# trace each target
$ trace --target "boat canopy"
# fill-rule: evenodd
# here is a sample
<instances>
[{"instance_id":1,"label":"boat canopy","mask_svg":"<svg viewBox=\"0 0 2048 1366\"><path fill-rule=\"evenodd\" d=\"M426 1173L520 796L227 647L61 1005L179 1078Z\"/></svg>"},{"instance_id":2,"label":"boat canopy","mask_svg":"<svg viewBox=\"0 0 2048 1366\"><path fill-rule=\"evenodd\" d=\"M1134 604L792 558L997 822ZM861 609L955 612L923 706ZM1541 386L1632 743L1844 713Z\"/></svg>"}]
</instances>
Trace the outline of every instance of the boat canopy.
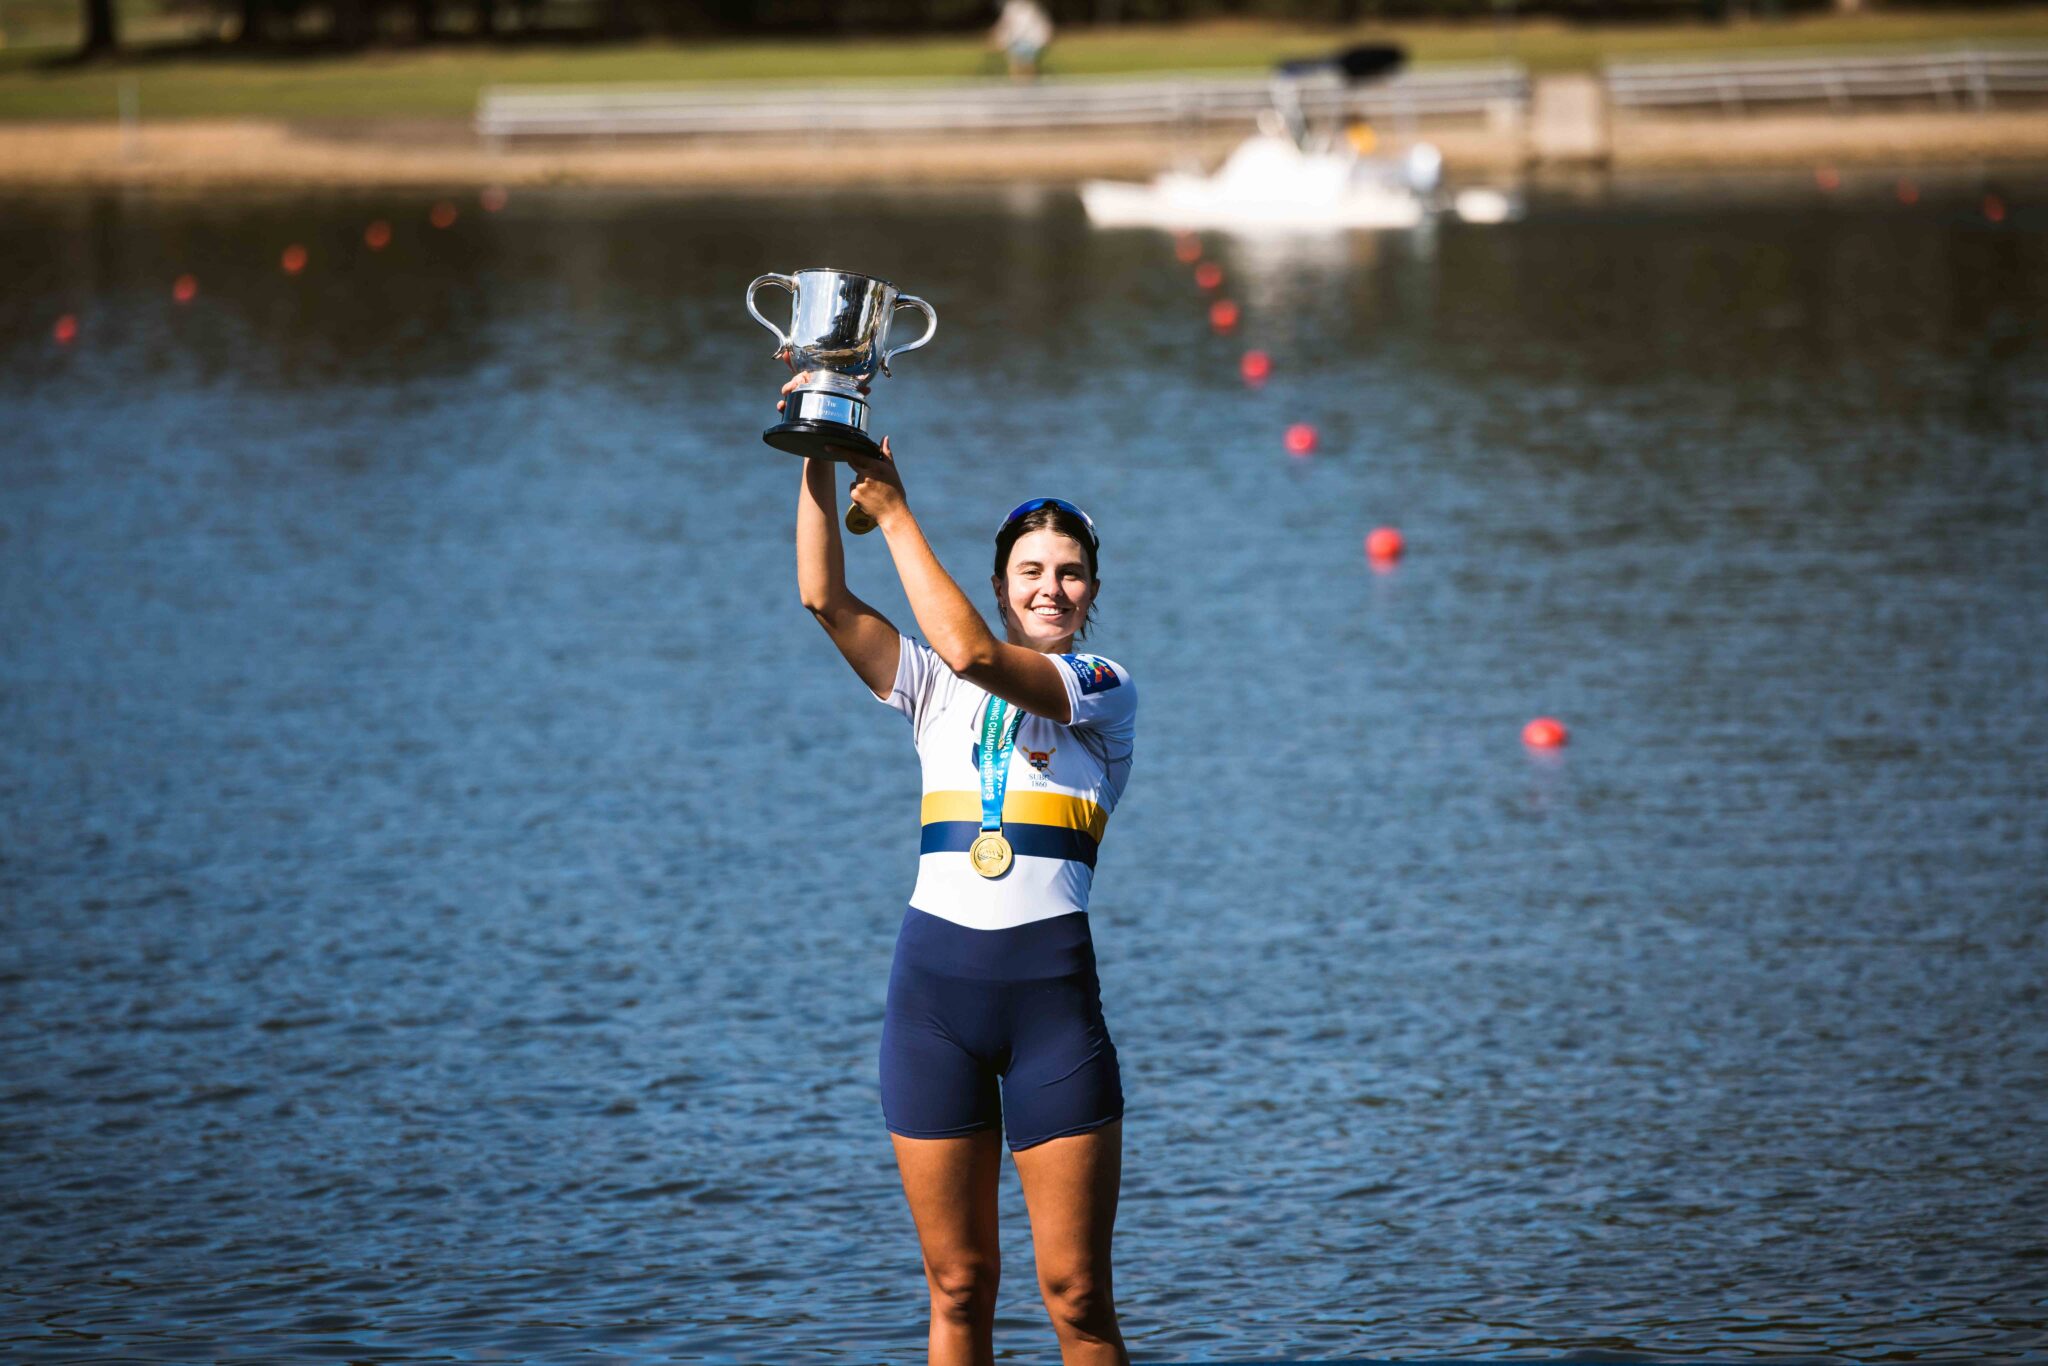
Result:
<instances>
[{"instance_id":1,"label":"boat canopy","mask_svg":"<svg viewBox=\"0 0 2048 1366\"><path fill-rule=\"evenodd\" d=\"M1275 66L1276 74L1286 77L1309 77L1333 74L1340 75L1346 83L1355 84L1390 76L1406 63L1406 49L1398 44L1363 44L1351 46L1321 57L1284 60Z\"/></svg>"}]
</instances>

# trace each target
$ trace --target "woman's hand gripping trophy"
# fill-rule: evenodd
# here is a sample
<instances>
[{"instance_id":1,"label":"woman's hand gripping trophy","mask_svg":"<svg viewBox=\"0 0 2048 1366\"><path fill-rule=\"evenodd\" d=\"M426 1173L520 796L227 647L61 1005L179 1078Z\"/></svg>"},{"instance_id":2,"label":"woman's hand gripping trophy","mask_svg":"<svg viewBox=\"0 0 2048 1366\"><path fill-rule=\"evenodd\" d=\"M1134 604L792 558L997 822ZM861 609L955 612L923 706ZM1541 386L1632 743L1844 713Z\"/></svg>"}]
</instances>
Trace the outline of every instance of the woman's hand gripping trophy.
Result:
<instances>
[{"instance_id":1,"label":"woman's hand gripping trophy","mask_svg":"<svg viewBox=\"0 0 2048 1366\"><path fill-rule=\"evenodd\" d=\"M850 491L852 499L844 516L844 525L851 534L864 535L876 529L879 515L902 503L904 498L903 487L894 466L889 436L880 441L881 461L839 447L827 446L825 451L844 460L855 468L856 476ZM798 371L780 390L785 395L809 381L809 371ZM786 399L777 399L777 411L785 410ZM865 396L870 390L864 383L858 390Z\"/></svg>"}]
</instances>

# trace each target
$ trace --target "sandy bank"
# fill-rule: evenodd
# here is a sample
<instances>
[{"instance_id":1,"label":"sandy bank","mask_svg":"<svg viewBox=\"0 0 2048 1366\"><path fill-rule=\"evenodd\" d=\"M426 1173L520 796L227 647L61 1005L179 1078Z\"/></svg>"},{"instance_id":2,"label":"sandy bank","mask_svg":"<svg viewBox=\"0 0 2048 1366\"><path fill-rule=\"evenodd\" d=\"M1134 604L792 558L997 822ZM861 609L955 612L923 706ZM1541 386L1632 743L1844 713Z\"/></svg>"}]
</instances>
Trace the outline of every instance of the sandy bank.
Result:
<instances>
[{"instance_id":1,"label":"sandy bank","mask_svg":"<svg viewBox=\"0 0 2048 1366\"><path fill-rule=\"evenodd\" d=\"M127 135L113 122L0 124L0 184L20 186L164 185L175 186L280 186L393 185L435 187L562 184L699 187L871 186L879 184L1070 183L1088 177L1141 178L1178 163L1214 163L1237 139L1235 132L1189 136L1160 132L927 136L864 142L737 138L634 142L523 143L497 150L472 137L466 125L409 122L323 126L251 120L150 123ZM2048 111L1988 113L1910 113L1617 119L1612 127L1612 164L1623 169L1779 167L1819 162L1900 164L2048 159ZM1427 129L1456 177L1504 172L1524 166L1528 147L1522 134L1474 128Z\"/></svg>"}]
</instances>

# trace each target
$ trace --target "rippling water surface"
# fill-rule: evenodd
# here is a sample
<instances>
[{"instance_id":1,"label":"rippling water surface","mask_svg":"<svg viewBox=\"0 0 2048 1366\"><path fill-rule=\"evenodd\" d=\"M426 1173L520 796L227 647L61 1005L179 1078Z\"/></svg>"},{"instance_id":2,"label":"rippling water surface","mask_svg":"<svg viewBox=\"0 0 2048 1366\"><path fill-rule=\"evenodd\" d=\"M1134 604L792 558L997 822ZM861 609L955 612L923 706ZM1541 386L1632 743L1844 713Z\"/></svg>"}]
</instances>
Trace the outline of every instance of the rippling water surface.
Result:
<instances>
[{"instance_id":1,"label":"rippling water surface","mask_svg":"<svg viewBox=\"0 0 2048 1366\"><path fill-rule=\"evenodd\" d=\"M978 602L999 512L1041 490L1080 500L1105 529L1100 646L1142 680L1139 763L1104 848L1092 918L1129 1104L1116 1283L1140 1361L1296 1356L1924 1359L2048 1356L2048 897L2048 179L2008 178L2006 221L1986 222L1973 178L1933 185L1908 209L1873 181L1824 200L1808 180L1540 195L1519 225L1278 245L1212 243L1245 322L1225 339L1160 234L1091 232L1061 192L700 199L537 191L434 232L416 195L13 198L0 218L10 281L0 299L0 1191L4 1356L46 1361L922 1361L926 1292L879 1105L875 1063L892 936L914 873L917 778L906 727L864 692L796 602L790 541L797 466L759 443L780 373L739 295L756 272L832 263L886 274L938 306L940 334L875 394L927 531ZM1005 1171L1001 1356L1052 1362L1015 1174ZM909 624L878 538L850 547L854 587ZM1375 573L1360 541L1378 523L1405 531L1408 557ZM1518 729L1540 713L1572 727L1564 751L1525 751ZM1235 378L1245 345L1272 352L1275 378L1255 393ZM1319 452L1292 460L1279 439L1292 420L1318 424Z\"/></svg>"}]
</instances>

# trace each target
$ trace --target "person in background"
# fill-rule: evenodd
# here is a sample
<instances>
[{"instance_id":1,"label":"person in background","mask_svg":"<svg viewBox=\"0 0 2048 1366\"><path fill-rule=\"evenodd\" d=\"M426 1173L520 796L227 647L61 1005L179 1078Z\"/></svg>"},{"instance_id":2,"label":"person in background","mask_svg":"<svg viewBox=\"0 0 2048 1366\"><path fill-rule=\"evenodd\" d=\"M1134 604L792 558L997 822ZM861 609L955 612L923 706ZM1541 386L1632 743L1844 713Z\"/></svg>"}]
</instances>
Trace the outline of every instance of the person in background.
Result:
<instances>
[{"instance_id":1,"label":"person in background","mask_svg":"<svg viewBox=\"0 0 2048 1366\"><path fill-rule=\"evenodd\" d=\"M1053 37L1053 26L1050 16L1036 0L1003 0L999 17L990 34L990 45L1005 51L1011 77L1024 80L1034 79L1039 73L1040 56Z\"/></svg>"}]
</instances>

